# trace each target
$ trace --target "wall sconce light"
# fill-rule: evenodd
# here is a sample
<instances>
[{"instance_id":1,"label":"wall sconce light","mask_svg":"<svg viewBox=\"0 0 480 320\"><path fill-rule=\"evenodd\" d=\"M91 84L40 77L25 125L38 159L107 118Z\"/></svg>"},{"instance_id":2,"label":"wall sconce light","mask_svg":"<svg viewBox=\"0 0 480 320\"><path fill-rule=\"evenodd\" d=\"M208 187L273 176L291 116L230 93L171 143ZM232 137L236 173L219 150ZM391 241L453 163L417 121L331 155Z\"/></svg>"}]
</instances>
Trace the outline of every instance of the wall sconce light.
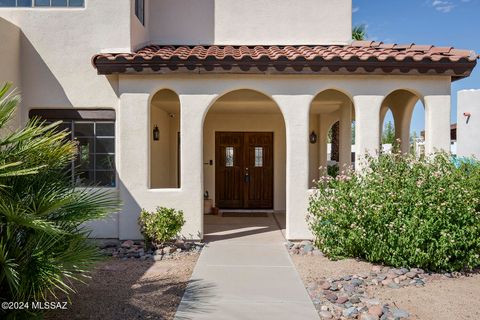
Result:
<instances>
[{"instance_id":1,"label":"wall sconce light","mask_svg":"<svg viewBox=\"0 0 480 320\"><path fill-rule=\"evenodd\" d=\"M317 138L318 138L316 133L314 132L316 131L312 131L312 132L309 137L309 140L311 144L315 144L317 142Z\"/></svg>"},{"instance_id":2,"label":"wall sconce light","mask_svg":"<svg viewBox=\"0 0 480 320\"><path fill-rule=\"evenodd\" d=\"M160 137L160 133L159 129L157 125L156 124L153 130L153 139L154 141L158 141Z\"/></svg>"}]
</instances>

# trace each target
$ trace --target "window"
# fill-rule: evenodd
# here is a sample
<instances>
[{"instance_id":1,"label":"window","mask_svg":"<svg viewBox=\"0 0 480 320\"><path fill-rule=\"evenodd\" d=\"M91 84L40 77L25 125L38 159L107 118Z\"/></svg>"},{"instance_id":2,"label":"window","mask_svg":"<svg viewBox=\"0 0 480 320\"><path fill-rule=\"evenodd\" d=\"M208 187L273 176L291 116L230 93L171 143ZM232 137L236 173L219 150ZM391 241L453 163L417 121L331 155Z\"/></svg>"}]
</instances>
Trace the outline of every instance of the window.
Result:
<instances>
[{"instance_id":1,"label":"window","mask_svg":"<svg viewBox=\"0 0 480 320\"><path fill-rule=\"evenodd\" d=\"M255 147L255 167L263 167L263 147Z\"/></svg>"},{"instance_id":2,"label":"window","mask_svg":"<svg viewBox=\"0 0 480 320\"><path fill-rule=\"evenodd\" d=\"M0 7L84 7L85 0L0 0Z\"/></svg>"},{"instance_id":3,"label":"window","mask_svg":"<svg viewBox=\"0 0 480 320\"><path fill-rule=\"evenodd\" d=\"M143 25L145 25L145 7L144 9L145 1L143 0L135 0L135 14L139 20L142 24Z\"/></svg>"},{"instance_id":4,"label":"window","mask_svg":"<svg viewBox=\"0 0 480 320\"><path fill-rule=\"evenodd\" d=\"M225 157L225 166L228 167L233 167L234 165L234 148L232 147L226 147L225 152L226 152Z\"/></svg>"},{"instance_id":5,"label":"window","mask_svg":"<svg viewBox=\"0 0 480 320\"><path fill-rule=\"evenodd\" d=\"M30 110L30 117L39 117L50 123L58 121L63 121L58 130L67 130L70 134L70 139L77 142L78 150L75 160L71 162L72 183L77 186L116 187L115 154L115 122L114 111L108 110L63 110L51 109L49 110Z\"/></svg>"}]
</instances>

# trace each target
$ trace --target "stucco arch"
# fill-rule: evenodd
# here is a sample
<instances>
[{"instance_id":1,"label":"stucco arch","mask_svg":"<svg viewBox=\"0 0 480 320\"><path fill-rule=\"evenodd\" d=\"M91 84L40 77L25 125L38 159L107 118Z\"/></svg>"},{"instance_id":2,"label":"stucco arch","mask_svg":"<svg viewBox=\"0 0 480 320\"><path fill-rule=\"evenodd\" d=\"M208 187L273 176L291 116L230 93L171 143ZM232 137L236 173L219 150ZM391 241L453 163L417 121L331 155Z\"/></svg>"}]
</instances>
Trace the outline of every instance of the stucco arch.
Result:
<instances>
[{"instance_id":1,"label":"stucco arch","mask_svg":"<svg viewBox=\"0 0 480 320\"><path fill-rule=\"evenodd\" d=\"M424 98L419 91L408 88L401 88L392 91L387 95L385 97L382 103L379 116L380 126L380 137L382 136L383 126L386 115L389 109L392 113L394 122L395 136L396 140L400 140L400 149L402 153L408 153L410 148L410 128L414 109L418 101L422 102L422 106L424 106Z\"/></svg>"},{"instance_id":2,"label":"stucco arch","mask_svg":"<svg viewBox=\"0 0 480 320\"><path fill-rule=\"evenodd\" d=\"M316 99L323 94L325 94L327 92L337 92L345 96L346 97L353 103L353 96L346 88L342 88L338 86L325 86L327 87L321 89L314 94L311 99L310 104L311 105L314 101Z\"/></svg>"},{"instance_id":3,"label":"stucco arch","mask_svg":"<svg viewBox=\"0 0 480 320\"><path fill-rule=\"evenodd\" d=\"M272 209L276 212L286 212L286 123L284 115L278 103L268 94L259 90L242 87L224 91L211 100L205 111L202 122L203 132L203 163L204 191L208 191L212 200L216 201L215 165L217 160L215 156L215 132L273 132L274 190L274 205Z\"/></svg>"},{"instance_id":4,"label":"stucco arch","mask_svg":"<svg viewBox=\"0 0 480 320\"><path fill-rule=\"evenodd\" d=\"M174 90L165 88L157 91L149 96L148 110L149 132L149 187L152 189L171 189L180 188L181 181L180 164L180 134L181 128L180 124L181 114L181 105L179 96Z\"/></svg>"},{"instance_id":5,"label":"stucco arch","mask_svg":"<svg viewBox=\"0 0 480 320\"><path fill-rule=\"evenodd\" d=\"M228 95L233 94L237 92L246 91L254 92L265 97L274 103L284 118L285 118L282 110L277 102L271 94L257 88L253 89L248 87L232 87L230 88L226 88L221 91L214 96L208 104L207 108L203 111L202 118L202 125L204 125L206 116L217 102L223 99Z\"/></svg>"}]
</instances>

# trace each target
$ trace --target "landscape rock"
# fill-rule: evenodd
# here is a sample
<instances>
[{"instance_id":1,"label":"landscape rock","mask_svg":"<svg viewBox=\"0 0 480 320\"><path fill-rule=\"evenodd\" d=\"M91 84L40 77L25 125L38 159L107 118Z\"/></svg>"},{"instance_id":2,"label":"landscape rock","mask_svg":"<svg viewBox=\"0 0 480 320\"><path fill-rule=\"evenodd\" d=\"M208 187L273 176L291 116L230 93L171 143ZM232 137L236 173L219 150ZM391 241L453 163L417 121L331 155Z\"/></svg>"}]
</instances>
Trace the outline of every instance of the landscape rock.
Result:
<instances>
[{"instance_id":1,"label":"landscape rock","mask_svg":"<svg viewBox=\"0 0 480 320\"><path fill-rule=\"evenodd\" d=\"M362 320L377 320L380 318L377 316L372 314L366 313L364 313L360 315L359 319Z\"/></svg>"},{"instance_id":2,"label":"landscape rock","mask_svg":"<svg viewBox=\"0 0 480 320\"><path fill-rule=\"evenodd\" d=\"M348 300L349 302L349 298L346 296L339 296L336 302L339 304L343 304L347 302Z\"/></svg>"},{"instance_id":3,"label":"landscape rock","mask_svg":"<svg viewBox=\"0 0 480 320\"><path fill-rule=\"evenodd\" d=\"M358 314L358 312L356 308L355 307L351 307L342 311L342 315L347 318L352 318Z\"/></svg>"},{"instance_id":4,"label":"landscape rock","mask_svg":"<svg viewBox=\"0 0 480 320\"><path fill-rule=\"evenodd\" d=\"M121 245L122 248L131 248L134 244L135 243L131 240L128 240L124 241Z\"/></svg>"},{"instance_id":5,"label":"landscape rock","mask_svg":"<svg viewBox=\"0 0 480 320\"><path fill-rule=\"evenodd\" d=\"M319 314L322 320L323 319L332 319L333 317L332 313L328 311L321 311Z\"/></svg>"},{"instance_id":6,"label":"landscape rock","mask_svg":"<svg viewBox=\"0 0 480 320\"><path fill-rule=\"evenodd\" d=\"M330 289L331 285L330 282L326 281L322 283L320 283L320 288L324 290L326 290Z\"/></svg>"},{"instance_id":7,"label":"landscape rock","mask_svg":"<svg viewBox=\"0 0 480 320\"><path fill-rule=\"evenodd\" d=\"M357 304L361 302L360 297L356 295L355 295L351 297L350 296L349 301L353 304Z\"/></svg>"},{"instance_id":8,"label":"landscape rock","mask_svg":"<svg viewBox=\"0 0 480 320\"><path fill-rule=\"evenodd\" d=\"M400 318L398 319L407 318L409 317L409 313L406 311L401 309L395 308L393 308L389 311L391 311L394 317L395 318Z\"/></svg>"},{"instance_id":9,"label":"landscape rock","mask_svg":"<svg viewBox=\"0 0 480 320\"><path fill-rule=\"evenodd\" d=\"M379 305L374 305L368 308L368 313L372 315L374 315L378 317L382 316L383 312L383 308Z\"/></svg>"}]
</instances>

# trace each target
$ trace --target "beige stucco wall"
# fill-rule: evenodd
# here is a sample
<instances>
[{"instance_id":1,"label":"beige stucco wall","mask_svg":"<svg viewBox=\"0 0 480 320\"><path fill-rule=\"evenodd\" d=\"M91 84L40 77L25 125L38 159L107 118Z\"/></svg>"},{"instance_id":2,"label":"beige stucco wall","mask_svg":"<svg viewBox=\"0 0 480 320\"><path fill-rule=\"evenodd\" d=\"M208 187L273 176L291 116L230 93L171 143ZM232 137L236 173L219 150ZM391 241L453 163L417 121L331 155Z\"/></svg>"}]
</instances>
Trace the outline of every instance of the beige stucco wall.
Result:
<instances>
[{"instance_id":1,"label":"beige stucco wall","mask_svg":"<svg viewBox=\"0 0 480 320\"><path fill-rule=\"evenodd\" d=\"M0 84L7 82L12 82L14 87L20 87L20 43L21 31L17 26L9 22L4 19L0 18L0 39L1 43L0 48L0 56L2 57L0 60Z\"/></svg>"},{"instance_id":2,"label":"beige stucco wall","mask_svg":"<svg viewBox=\"0 0 480 320\"><path fill-rule=\"evenodd\" d=\"M203 155L203 163L207 163L211 160L215 161L215 132L219 131L258 132L273 132L274 136L274 211L285 211L286 205L286 179L285 175L286 165L286 152L285 129L283 115L279 114L208 114L205 121L203 137L204 154ZM215 201L215 165L204 165L204 190L208 190L211 198Z\"/></svg>"},{"instance_id":3,"label":"beige stucco wall","mask_svg":"<svg viewBox=\"0 0 480 320\"><path fill-rule=\"evenodd\" d=\"M345 44L351 40L351 26L352 4L351 0L227 0L158 0L151 2L150 13L150 38L153 43L168 44L195 44L264 45Z\"/></svg>"},{"instance_id":4,"label":"beige stucco wall","mask_svg":"<svg viewBox=\"0 0 480 320\"><path fill-rule=\"evenodd\" d=\"M99 0L95 1L86 1L86 8L0 8L0 18L10 22L21 29L20 58L21 87L23 94L24 107L22 116L24 121L29 108L109 107L114 109L118 104L116 89L115 77L108 77L98 76L90 62L93 55L104 50L117 52L122 51L130 51L130 0Z\"/></svg>"},{"instance_id":5,"label":"beige stucco wall","mask_svg":"<svg viewBox=\"0 0 480 320\"><path fill-rule=\"evenodd\" d=\"M132 50L138 49L150 43L150 0L144 0L144 24L142 24L135 14L135 0L125 0L130 2L130 9L131 7L130 16L130 46ZM156 3L156 0L151 1Z\"/></svg>"},{"instance_id":6,"label":"beige stucco wall","mask_svg":"<svg viewBox=\"0 0 480 320\"><path fill-rule=\"evenodd\" d=\"M16 89L20 89L21 80L20 67L20 48L21 32L19 28L13 24L1 18L0 19L0 63L0 86L2 86L8 82L12 83L12 88ZM9 124L9 128L12 129L18 127L20 121L18 112L14 119Z\"/></svg>"},{"instance_id":7,"label":"beige stucco wall","mask_svg":"<svg viewBox=\"0 0 480 320\"><path fill-rule=\"evenodd\" d=\"M204 163L210 159L204 155L204 121L212 105L226 93L240 89L250 89L258 91L273 99L285 119L286 153L285 173L286 187L285 201L287 216L287 238L292 239L311 238L306 219L309 190L309 120L310 106L315 96L322 91L332 88L344 93L354 102L356 126L357 156L367 152L375 153L379 146L379 126L380 108L386 96L397 89L415 88L430 106L430 118L449 116L449 105L444 98L450 94L450 77L370 76L273 76L251 75L172 75L143 76L121 75L119 86L121 102L118 124L121 128L118 138L121 148L117 156L119 167L119 189L125 206L119 217L119 235L123 239L139 237L136 221L141 208L152 210L159 204L183 210L187 222L182 232L185 237L201 238L203 231L203 191L208 177L204 173ZM148 183L150 160L147 156L151 132L149 124L149 106L152 95L163 88L169 88L179 95L181 107L181 162L182 184L180 189L150 189ZM449 132L449 123L439 122L433 130ZM449 142L441 135L431 144L441 147Z\"/></svg>"},{"instance_id":8,"label":"beige stucco wall","mask_svg":"<svg viewBox=\"0 0 480 320\"><path fill-rule=\"evenodd\" d=\"M457 116L457 155L461 157L471 157L473 156L480 160L480 90L463 90L458 93ZM468 112L471 116L468 118L463 114Z\"/></svg>"}]
</instances>

